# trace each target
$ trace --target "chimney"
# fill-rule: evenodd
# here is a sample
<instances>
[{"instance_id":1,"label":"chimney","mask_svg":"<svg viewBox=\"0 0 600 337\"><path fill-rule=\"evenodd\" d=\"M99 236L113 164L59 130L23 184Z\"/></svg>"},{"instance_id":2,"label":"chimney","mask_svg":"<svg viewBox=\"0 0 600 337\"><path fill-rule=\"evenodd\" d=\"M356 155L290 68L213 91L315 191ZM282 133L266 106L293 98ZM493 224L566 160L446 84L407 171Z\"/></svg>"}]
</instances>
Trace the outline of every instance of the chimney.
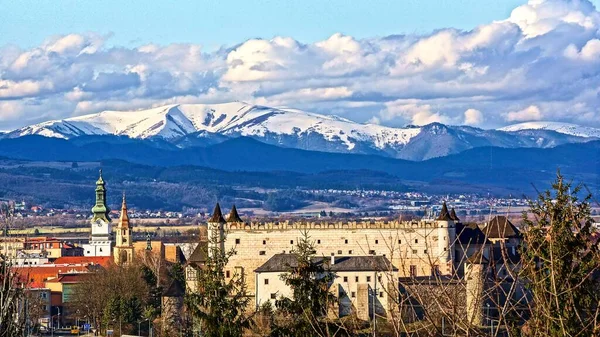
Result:
<instances>
[{"instance_id":1,"label":"chimney","mask_svg":"<svg viewBox=\"0 0 600 337\"><path fill-rule=\"evenodd\" d=\"M335 256L332 252L331 257L331 261L330 265L334 265L335 263Z\"/></svg>"}]
</instances>

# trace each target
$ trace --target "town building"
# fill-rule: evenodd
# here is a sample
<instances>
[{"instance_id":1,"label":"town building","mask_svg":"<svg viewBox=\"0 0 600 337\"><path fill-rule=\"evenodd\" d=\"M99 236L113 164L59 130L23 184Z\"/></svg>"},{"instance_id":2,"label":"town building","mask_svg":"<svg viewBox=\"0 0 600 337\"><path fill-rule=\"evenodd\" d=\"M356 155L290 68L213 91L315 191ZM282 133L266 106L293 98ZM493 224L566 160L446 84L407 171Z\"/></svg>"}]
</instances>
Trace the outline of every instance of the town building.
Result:
<instances>
[{"instance_id":1,"label":"town building","mask_svg":"<svg viewBox=\"0 0 600 337\"><path fill-rule=\"evenodd\" d=\"M132 239L132 229L129 220L125 195L123 194L122 206L118 224L116 230L116 244L114 248L113 255L115 263L118 265L132 263L134 256L134 249Z\"/></svg>"}]
</instances>

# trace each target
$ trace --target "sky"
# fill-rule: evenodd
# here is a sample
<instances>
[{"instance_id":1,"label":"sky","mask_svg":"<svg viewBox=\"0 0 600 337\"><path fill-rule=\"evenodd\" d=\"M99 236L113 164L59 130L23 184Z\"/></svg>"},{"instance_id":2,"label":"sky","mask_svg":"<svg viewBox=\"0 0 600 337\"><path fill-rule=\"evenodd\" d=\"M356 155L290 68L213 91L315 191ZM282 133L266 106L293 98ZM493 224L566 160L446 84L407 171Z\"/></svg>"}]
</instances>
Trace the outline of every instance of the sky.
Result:
<instances>
[{"instance_id":1,"label":"sky","mask_svg":"<svg viewBox=\"0 0 600 337\"><path fill-rule=\"evenodd\" d=\"M492 128L521 122L546 120L600 127L600 14L595 7L600 1L574 0L463 0L343 1L339 0L239 1L12 1L0 0L0 130L8 130L52 119L59 119L107 110L133 110L174 103L217 103L240 101L269 106L292 107L325 114L336 114L353 120L392 126L438 122Z\"/></svg>"}]
</instances>

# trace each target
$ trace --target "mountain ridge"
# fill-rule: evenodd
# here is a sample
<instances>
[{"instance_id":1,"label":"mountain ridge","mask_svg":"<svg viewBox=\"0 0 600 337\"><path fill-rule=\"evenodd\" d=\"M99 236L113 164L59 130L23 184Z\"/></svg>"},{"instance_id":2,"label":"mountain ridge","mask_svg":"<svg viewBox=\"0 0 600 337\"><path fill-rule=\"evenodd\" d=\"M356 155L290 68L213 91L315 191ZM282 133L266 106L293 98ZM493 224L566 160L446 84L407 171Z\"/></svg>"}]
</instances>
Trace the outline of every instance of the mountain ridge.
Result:
<instances>
[{"instance_id":1,"label":"mountain ridge","mask_svg":"<svg viewBox=\"0 0 600 337\"><path fill-rule=\"evenodd\" d=\"M468 126L453 126L436 123L420 126L408 126L404 128L395 128L372 124L359 123L337 116L325 115L288 108L275 108L238 102L218 104L175 104L135 111L107 111L59 120L44 122L17 129L0 136L4 138L16 138L31 135L68 139L86 136L102 136L106 135L125 136L135 139L158 139L169 142L180 148L214 145L231 138L250 137L265 143L282 147L337 153L370 154L393 158L417 161L454 154L469 149L484 146L546 148L568 143L580 143L600 138L600 129L567 127L545 127L529 128L525 126L487 130Z\"/></svg>"}]
</instances>

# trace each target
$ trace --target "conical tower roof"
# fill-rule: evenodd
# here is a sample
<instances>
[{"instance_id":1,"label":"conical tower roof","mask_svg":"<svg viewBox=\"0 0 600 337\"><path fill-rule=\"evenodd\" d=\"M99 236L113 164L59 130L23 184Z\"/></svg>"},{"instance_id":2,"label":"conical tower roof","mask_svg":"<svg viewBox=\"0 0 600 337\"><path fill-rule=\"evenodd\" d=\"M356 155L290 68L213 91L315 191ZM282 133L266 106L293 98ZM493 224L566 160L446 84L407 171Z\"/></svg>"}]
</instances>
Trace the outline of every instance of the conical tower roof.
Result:
<instances>
[{"instance_id":1,"label":"conical tower roof","mask_svg":"<svg viewBox=\"0 0 600 337\"><path fill-rule=\"evenodd\" d=\"M125 193L123 193L123 197L122 204L121 212L119 220L119 227L124 228L128 228L129 226L129 219L127 209L126 198Z\"/></svg>"},{"instance_id":2,"label":"conical tower roof","mask_svg":"<svg viewBox=\"0 0 600 337\"><path fill-rule=\"evenodd\" d=\"M454 208L451 208L450 214L450 218L455 221L460 221L460 220L457 215Z\"/></svg>"},{"instance_id":3,"label":"conical tower roof","mask_svg":"<svg viewBox=\"0 0 600 337\"><path fill-rule=\"evenodd\" d=\"M233 205L231 210L227 219L227 222L232 223L239 223L243 222L243 221L239 215L238 213L235 205Z\"/></svg>"},{"instance_id":4,"label":"conical tower roof","mask_svg":"<svg viewBox=\"0 0 600 337\"><path fill-rule=\"evenodd\" d=\"M213 223L224 223L226 222L224 218L223 217L221 209L219 203L217 202L214 209L211 217L208 221L208 222Z\"/></svg>"},{"instance_id":5,"label":"conical tower roof","mask_svg":"<svg viewBox=\"0 0 600 337\"><path fill-rule=\"evenodd\" d=\"M442 208L438 217L436 220L443 221L451 221L452 219L449 212L447 207L446 202L443 202Z\"/></svg>"}]
</instances>

